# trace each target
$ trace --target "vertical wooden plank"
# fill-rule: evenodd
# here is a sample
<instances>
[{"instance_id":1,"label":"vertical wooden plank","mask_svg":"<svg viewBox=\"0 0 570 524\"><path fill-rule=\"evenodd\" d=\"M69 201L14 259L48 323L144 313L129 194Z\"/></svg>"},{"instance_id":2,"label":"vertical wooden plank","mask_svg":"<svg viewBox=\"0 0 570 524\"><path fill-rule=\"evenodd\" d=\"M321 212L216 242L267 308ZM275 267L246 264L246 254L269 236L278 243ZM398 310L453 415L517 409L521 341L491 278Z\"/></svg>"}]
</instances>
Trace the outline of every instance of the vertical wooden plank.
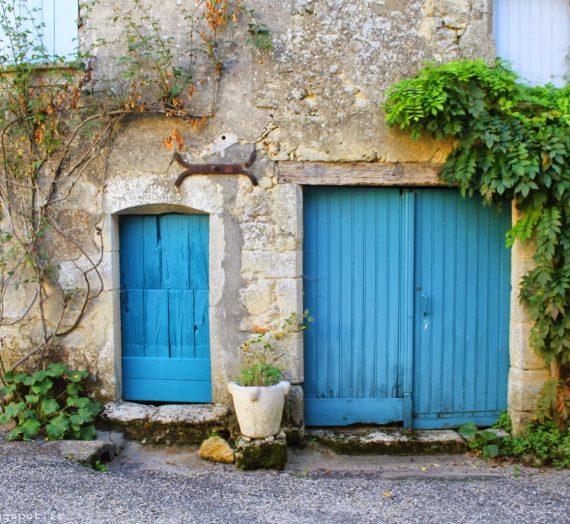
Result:
<instances>
[{"instance_id":1,"label":"vertical wooden plank","mask_svg":"<svg viewBox=\"0 0 570 524\"><path fill-rule=\"evenodd\" d=\"M122 350L123 356L136 357L142 357L145 353L145 344L143 328L144 322L144 308L143 291L139 289L123 289L121 292L121 318Z\"/></svg>"},{"instance_id":2,"label":"vertical wooden plank","mask_svg":"<svg viewBox=\"0 0 570 524\"><path fill-rule=\"evenodd\" d=\"M209 224L207 215L190 215L188 218L188 238L189 254L188 258L189 266L189 285L191 289L203 290L208 288L208 252Z\"/></svg>"},{"instance_id":3,"label":"vertical wooden plank","mask_svg":"<svg viewBox=\"0 0 570 524\"><path fill-rule=\"evenodd\" d=\"M330 238L329 242L329 280L328 284L331 296L329 318L330 340L330 345L327 352L327 398L333 398L338 397L340 382L340 362L342 339L342 293L341 289L342 283L341 267L342 251L342 229L341 225L342 215L342 201L338 188L328 188L328 225Z\"/></svg>"},{"instance_id":4,"label":"vertical wooden plank","mask_svg":"<svg viewBox=\"0 0 570 524\"><path fill-rule=\"evenodd\" d=\"M158 216L153 215L141 217L142 225L142 272L145 289L161 289L161 249L160 234L158 222Z\"/></svg>"},{"instance_id":5,"label":"vertical wooden plank","mask_svg":"<svg viewBox=\"0 0 570 524\"><path fill-rule=\"evenodd\" d=\"M189 222L186 216L173 214L159 216L158 225L160 233L161 251L161 265L162 289L190 289L189 270L189 247L188 243L189 233Z\"/></svg>"},{"instance_id":6,"label":"vertical wooden plank","mask_svg":"<svg viewBox=\"0 0 570 524\"><path fill-rule=\"evenodd\" d=\"M352 389L352 371L354 356L354 330L352 313L354 306L354 265L357 261L353 256L354 244L353 240L357 225L355 221L355 201L357 194L357 189L352 190L344 199L340 194L340 190L338 188L340 205L339 216L340 237L339 250L339 259L340 267L339 271L340 285L339 289L340 295L339 305L340 313L339 321L341 333L339 344L338 374L339 378L337 393L340 398L353 398Z\"/></svg>"},{"instance_id":7,"label":"vertical wooden plank","mask_svg":"<svg viewBox=\"0 0 570 524\"><path fill-rule=\"evenodd\" d=\"M142 219L138 216L121 216L119 220L120 226L120 277L122 289L143 289L143 240Z\"/></svg>"},{"instance_id":8,"label":"vertical wooden plank","mask_svg":"<svg viewBox=\"0 0 570 524\"><path fill-rule=\"evenodd\" d=\"M401 301L400 312L401 317L400 321L399 336L401 342L399 370L401 387L401 393L404 399L403 412L403 423L405 429L411 429L413 424L412 407L413 359L414 327L414 298L415 292L414 288L415 252L415 195L413 191L405 191L403 195L402 230L403 234L402 253L401 257L403 274L402 293L403 297Z\"/></svg>"},{"instance_id":9,"label":"vertical wooden plank","mask_svg":"<svg viewBox=\"0 0 570 524\"><path fill-rule=\"evenodd\" d=\"M209 358L210 350L209 323L209 307L208 290L196 290L194 293L194 322L193 326L194 332L194 341L196 358Z\"/></svg>"},{"instance_id":10,"label":"vertical wooden plank","mask_svg":"<svg viewBox=\"0 0 570 524\"><path fill-rule=\"evenodd\" d=\"M169 337L168 316L169 312L168 299L168 292L165 290L144 290L143 294L144 306L144 323L145 357L169 357Z\"/></svg>"},{"instance_id":11,"label":"vertical wooden plank","mask_svg":"<svg viewBox=\"0 0 570 524\"><path fill-rule=\"evenodd\" d=\"M172 358L196 358L194 318L194 292L191 290L167 290L169 291L162 291L168 295L168 328L170 351L169 356Z\"/></svg>"}]
</instances>

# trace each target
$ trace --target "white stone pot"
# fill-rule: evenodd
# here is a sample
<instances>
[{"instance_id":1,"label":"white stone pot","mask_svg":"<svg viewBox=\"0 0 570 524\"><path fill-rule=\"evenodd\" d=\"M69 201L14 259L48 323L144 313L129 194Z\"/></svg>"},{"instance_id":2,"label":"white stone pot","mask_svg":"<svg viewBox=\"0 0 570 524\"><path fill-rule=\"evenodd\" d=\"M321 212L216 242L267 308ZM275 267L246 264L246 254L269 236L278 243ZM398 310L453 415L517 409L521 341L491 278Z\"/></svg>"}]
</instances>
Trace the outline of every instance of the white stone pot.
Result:
<instances>
[{"instance_id":1,"label":"white stone pot","mask_svg":"<svg viewBox=\"0 0 570 524\"><path fill-rule=\"evenodd\" d=\"M243 387L234 382L228 383L228 390L232 396L241 433L245 436L252 438L263 438L276 435L280 429L284 405L285 396L289 393L291 386L288 381L282 381L275 385L266 387Z\"/></svg>"}]
</instances>

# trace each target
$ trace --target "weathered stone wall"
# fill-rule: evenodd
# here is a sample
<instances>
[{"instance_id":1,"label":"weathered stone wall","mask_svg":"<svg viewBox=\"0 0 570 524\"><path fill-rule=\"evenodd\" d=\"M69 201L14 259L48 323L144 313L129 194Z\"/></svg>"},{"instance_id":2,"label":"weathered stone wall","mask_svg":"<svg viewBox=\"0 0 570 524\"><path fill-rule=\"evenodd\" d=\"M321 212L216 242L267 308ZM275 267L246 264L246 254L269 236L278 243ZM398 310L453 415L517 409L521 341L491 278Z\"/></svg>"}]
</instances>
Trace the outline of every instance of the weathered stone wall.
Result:
<instances>
[{"instance_id":1,"label":"weathered stone wall","mask_svg":"<svg viewBox=\"0 0 570 524\"><path fill-rule=\"evenodd\" d=\"M419 69L426 60L445 61L460 58L494 59L494 45L491 36L491 0L248 0L244 2L271 31L275 49L260 51L246 44L247 36L243 23L225 42L236 47L222 75L216 114L202 130L165 118L134 118L117 128L108 156L93 166L76 187L60 213L79 238L96 246L100 238L92 227L101 227L104 250L101 270L104 286L102 294L92 303L81 327L63 341L69 360L97 372L100 395L106 399L121 397L120 347L118 214L131 212L150 213L169 211L210 214L210 322L214 396L216 402L229 402L225 384L237 373L237 347L255 325L276 325L294 311L302 311L302 192L300 186L276 183L276 160L315 161L442 162L449 151L449 144L427 140L413 142L403 134L386 129L381 108L388 86ZM544 367L527 346L529 323L517 304L519 278L528 265L528 254L517 245L513 252L513 288L511 330L511 371L509 397L512 415L522 421L532 410L535 391L545 376ZM176 191L173 183L180 169L171 163L172 155L161 143L175 126L180 130L186 144L186 159L197 162L212 160L244 162L254 146L259 154L254 170L261 183L253 188L247 178L235 176L192 176ZM113 26L108 21L114 1L102 0L86 25L84 44L99 38L114 39ZM178 0L165 0L154 10L163 28L183 46L189 30L177 14ZM59 279L65 290L85 285L77 268L86 263L77 252L58 251ZM296 384L303 382L302 339L293 344L286 367L287 376ZM112 58L123 53L113 46L98 48L94 74L108 73ZM204 79L196 96L197 110L208 106L213 85L211 77ZM302 390L295 388L295 413L289 415L294 424L302 422ZM9 333L14 344L26 328L13 328Z\"/></svg>"}]
</instances>

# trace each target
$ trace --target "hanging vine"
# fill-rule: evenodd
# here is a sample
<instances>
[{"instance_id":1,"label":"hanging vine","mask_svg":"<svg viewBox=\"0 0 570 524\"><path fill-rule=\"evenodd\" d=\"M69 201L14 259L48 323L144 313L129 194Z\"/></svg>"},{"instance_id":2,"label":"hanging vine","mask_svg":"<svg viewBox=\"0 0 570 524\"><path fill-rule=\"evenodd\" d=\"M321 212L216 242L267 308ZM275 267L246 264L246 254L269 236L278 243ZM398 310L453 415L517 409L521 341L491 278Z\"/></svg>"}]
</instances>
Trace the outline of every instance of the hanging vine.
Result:
<instances>
[{"instance_id":1,"label":"hanging vine","mask_svg":"<svg viewBox=\"0 0 570 524\"><path fill-rule=\"evenodd\" d=\"M116 25L116 38L111 42L95 41L96 48L112 45L108 59L99 64L89 49L72 58L52 56L42 42L41 12L24 0L0 0L0 327L26 326L24 347L14 348L4 334L0 340L0 383L7 372L24 365L47 365L44 358L58 348L58 341L79 327L90 304L99 297L104 288L100 270L104 249L100 227L87 219L70 199L77 185L105 155L113 131L125 117L140 113L161 115L192 123L193 128L201 127L215 114L218 89L227 53L235 51L233 46L221 46L224 31L239 23L240 0L197 0L190 10L180 6L179 17L190 31L182 44L166 34L155 14L158 10L151 0L136 0L116 7L108 22ZM63 289L58 272L58 252L74 252L74 270L79 273L80 284L75 289ZM205 85L211 90L206 112L195 111L193 95ZM80 3L83 26L89 28L89 19L99 0L84 0ZM7 351L18 353L18 358L5 365ZM182 139L178 130L173 130L175 142L181 150ZM79 234L73 231L73 221L82 221ZM172 148L173 137L166 137L167 144ZM246 24L251 20L251 13L247 13Z\"/></svg>"},{"instance_id":2,"label":"hanging vine","mask_svg":"<svg viewBox=\"0 0 570 524\"><path fill-rule=\"evenodd\" d=\"M459 187L463 196L479 195L486 204L504 206L513 201L522 216L507 234L507 245L512 246L516 240L535 242L534 267L522 278L520 299L527 309L534 323L529 342L551 367L551 379L546 385L539 403L538 417L553 419L562 427L566 427L570 412L570 85L558 88L551 85L532 87L519 82L516 74L500 61L492 68L482 60L453 62L443 65L428 65L412 78L403 80L389 89L385 106L387 124L410 132L414 139L427 132L438 139L454 139L454 147L440 173L441 179Z\"/></svg>"}]
</instances>

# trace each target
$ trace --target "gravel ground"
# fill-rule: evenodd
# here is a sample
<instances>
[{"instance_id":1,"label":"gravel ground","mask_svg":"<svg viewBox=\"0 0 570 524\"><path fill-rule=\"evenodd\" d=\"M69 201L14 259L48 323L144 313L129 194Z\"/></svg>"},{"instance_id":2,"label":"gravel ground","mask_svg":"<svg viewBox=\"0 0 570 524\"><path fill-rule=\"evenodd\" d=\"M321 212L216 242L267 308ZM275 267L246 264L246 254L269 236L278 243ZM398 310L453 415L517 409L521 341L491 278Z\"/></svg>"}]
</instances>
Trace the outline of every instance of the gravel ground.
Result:
<instances>
[{"instance_id":1,"label":"gravel ground","mask_svg":"<svg viewBox=\"0 0 570 524\"><path fill-rule=\"evenodd\" d=\"M407 523L450 523L475 522L511 523L570 523L570 472L540 471L516 467L495 468L466 457L428 457L399 459L359 458L362 465L345 456L336 463L330 453L325 457L326 469L319 468L318 453L296 454L292 457L292 467L284 472L239 472L232 467L198 462L194 453L146 449L134 446L111 465L109 472L101 473L68 461L40 444L0 443L0 522L131 523L297 523L364 523L368 522Z\"/></svg>"}]
</instances>

